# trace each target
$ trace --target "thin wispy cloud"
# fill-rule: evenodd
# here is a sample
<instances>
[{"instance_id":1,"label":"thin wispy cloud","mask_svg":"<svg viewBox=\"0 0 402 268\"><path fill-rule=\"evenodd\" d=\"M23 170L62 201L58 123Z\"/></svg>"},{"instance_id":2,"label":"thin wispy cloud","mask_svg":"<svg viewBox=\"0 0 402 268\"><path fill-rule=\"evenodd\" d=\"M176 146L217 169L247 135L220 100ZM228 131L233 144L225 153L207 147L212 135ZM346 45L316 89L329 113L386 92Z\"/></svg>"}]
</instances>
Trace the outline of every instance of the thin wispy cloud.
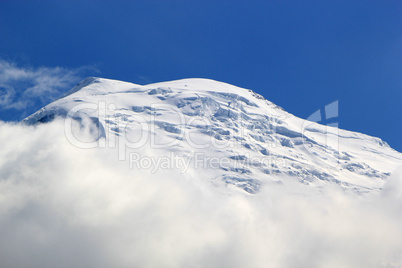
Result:
<instances>
[{"instance_id":1,"label":"thin wispy cloud","mask_svg":"<svg viewBox=\"0 0 402 268\"><path fill-rule=\"evenodd\" d=\"M21 66L14 62L0 59L0 110L14 109L20 111L32 107L39 108L54 100L59 97L78 82L90 72L99 72L94 66L86 66L73 69L61 67L35 67Z\"/></svg>"}]
</instances>

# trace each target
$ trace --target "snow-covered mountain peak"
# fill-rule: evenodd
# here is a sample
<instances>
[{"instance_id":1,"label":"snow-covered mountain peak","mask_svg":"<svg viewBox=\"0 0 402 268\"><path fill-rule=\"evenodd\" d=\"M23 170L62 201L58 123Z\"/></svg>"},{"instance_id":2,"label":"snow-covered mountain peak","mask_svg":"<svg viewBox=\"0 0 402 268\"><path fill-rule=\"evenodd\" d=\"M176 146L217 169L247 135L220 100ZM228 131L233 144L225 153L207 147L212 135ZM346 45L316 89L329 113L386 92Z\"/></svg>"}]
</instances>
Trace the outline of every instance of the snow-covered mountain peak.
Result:
<instances>
[{"instance_id":1,"label":"snow-covered mountain peak","mask_svg":"<svg viewBox=\"0 0 402 268\"><path fill-rule=\"evenodd\" d=\"M79 92L85 94L91 94L95 95L109 92L112 85L123 84L129 84L130 87L135 86L141 87L140 86L140 85L109 79L94 77L87 77L79 83L72 89L66 93L63 97L63 98L75 93Z\"/></svg>"},{"instance_id":2,"label":"snow-covered mountain peak","mask_svg":"<svg viewBox=\"0 0 402 268\"><path fill-rule=\"evenodd\" d=\"M153 148L151 157L165 156L171 153L188 163L185 171L198 172L213 183L223 183L230 188L243 190L249 193L256 193L264 186L273 183L297 182L319 188L332 185L354 192L367 192L379 190L392 171L402 164L402 155L390 148L381 139L328 126L318 124L317 113L312 113L311 122L293 116L253 91L209 79L187 79L151 84L144 86L121 81L99 78L86 78L62 98L52 103L25 119L28 124L47 123L58 117L73 119L81 125L90 124L96 131L97 143L120 146L119 157L126 159L135 153L139 157L150 156L145 147ZM337 116L337 107L332 104L325 108L329 115ZM105 142L112 139L118 139L115 143Z\"/></svg>"}]
</instances>

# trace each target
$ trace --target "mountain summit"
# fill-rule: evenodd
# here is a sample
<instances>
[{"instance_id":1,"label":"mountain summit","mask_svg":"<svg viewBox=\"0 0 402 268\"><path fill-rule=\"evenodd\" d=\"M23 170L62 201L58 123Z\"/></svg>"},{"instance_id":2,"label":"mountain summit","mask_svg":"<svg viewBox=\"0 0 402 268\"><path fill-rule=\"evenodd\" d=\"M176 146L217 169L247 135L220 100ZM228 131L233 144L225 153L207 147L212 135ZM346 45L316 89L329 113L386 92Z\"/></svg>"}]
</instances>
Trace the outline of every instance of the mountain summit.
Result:
<instances>
[{"instance_id":1,"label":"mountain summit","mask_svg":"<svg viewBox=\"0 0 402 268\"><path fill-rule=\"evenodd\" d=\"M130 158L134 168L143 169L146 161L140 161L145 157L165 156L182 161L182 166L165 164L165 168L179 168L186 172L190 169L213 183L223 184L232 189L252 194L257 193L264 185L275 184L298 183L319 189L331 185L356 193L379 191L388 177L397 167L402 165L402 154L392 149L381 139L358 133L339 129L330 125L321 125L322 114L319 110L306 120L296 117L252 91L224 83L206 79L188 79L145 85L138 85L126 82L99 78L86 78L63 97L41 109L23 121L30 125L49 122L59 117L64 118L72 125L79 125L66 130L67 137L73 144L87 148L97 146L114 146L119 148L119 157L123 160ZM337 102L324 107L326 117L337 118ZM88 129L93 140L83 142L74 133L81 129ZM157 169L161 167L163 161L155 162L152 168Z\"/></svg>"}]
</instances>

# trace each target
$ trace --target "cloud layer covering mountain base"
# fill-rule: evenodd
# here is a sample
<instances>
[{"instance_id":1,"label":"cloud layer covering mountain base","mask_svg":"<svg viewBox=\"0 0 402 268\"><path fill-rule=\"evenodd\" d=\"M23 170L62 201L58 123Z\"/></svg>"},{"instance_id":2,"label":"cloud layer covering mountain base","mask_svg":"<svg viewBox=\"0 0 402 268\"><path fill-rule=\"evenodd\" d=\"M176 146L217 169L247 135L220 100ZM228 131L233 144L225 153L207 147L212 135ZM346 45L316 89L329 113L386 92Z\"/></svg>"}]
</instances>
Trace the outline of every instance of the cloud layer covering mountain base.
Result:
<instances>
[{"instance_id":1,"label":"cloud layer covering mountain base","mask_svg":"<svg viewBox=\"0 0 402 268\"><path fill-rule=\"evenodd\" d=\"M51 123L32 127L0 123L0 267L398 267L402 266L402 195L401 172L395 172L387 181L381 193L361 196L343 193L337 188L327 188L321 193L314 192L307 187L287 187L283 185L265 185L259 193L254 195L238 192L226 192L223 185L211 186L210 181L203 180L203 175L191 170L184 174L177 170L160 170L155 173L130 169L127 161L117 161L117 151L108 148L80 149L71 145L64 136L64 123L58 120ZM158 153L148 149L144 149L150 155Z\"/></svg>"}]
</instances>

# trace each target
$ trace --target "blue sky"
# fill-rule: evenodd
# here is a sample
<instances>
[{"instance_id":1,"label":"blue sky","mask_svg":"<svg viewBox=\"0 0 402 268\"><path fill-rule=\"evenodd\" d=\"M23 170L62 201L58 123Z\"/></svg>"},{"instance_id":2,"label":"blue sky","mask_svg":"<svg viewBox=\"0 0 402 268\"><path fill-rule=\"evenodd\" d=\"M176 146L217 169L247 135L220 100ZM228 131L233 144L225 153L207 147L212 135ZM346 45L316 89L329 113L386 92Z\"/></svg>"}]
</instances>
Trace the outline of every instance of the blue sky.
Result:
<instances>
[{"instance_id":1,"label":"blue sky","mask_svg":"<svg viewBox=\"0 0 402 268\"><path fill-rule=\"evenodd\" d=\"M7 121L19 120L61 95L85 76L96 76L133 82L141 84L194 77L209 78L252 89L297 116L306 118L317 110L334 101L339 99L339 127L360 132L382 138L398 151L402 151L401 133L402 129L402 1L206 1L15 1L1 0L0 7L0 119Z\"/></svg>"}]
</instances>

